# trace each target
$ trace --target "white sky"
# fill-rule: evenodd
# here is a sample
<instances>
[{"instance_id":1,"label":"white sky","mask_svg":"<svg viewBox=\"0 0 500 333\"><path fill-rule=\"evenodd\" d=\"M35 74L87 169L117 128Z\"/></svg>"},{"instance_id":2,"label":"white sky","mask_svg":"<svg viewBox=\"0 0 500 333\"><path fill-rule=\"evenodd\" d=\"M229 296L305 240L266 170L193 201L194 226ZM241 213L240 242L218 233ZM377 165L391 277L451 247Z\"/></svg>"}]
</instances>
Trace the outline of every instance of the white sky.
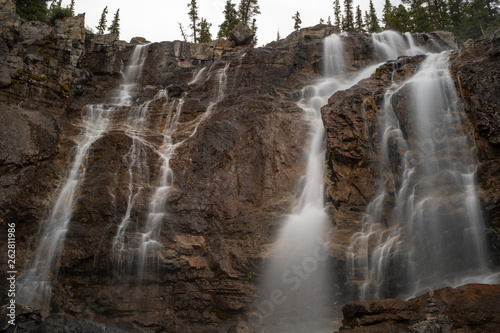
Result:
<instances>
[{"instance_id":1,"label":"white sky","mask_svg":"<svg viewBox=\"0 0 500 333\"><path fill-rule=\"evenodd\" d=\"M86 13L86 26L95 30L104 7L108 6L107 22L109 26L117 9L120 8L120 39L127 41L136 36L144 37L152 42L182 40L178 23L182 23L187 34L189 22L187 5L190 0L75 0L75 13ZM266 44L276 39L278 28L282 38L288 36L293 30L294 21L292 17L298 9L302 20L302 28L318 24L321 17L326 21L329 15L333 18L333 0L259 0L261 14L256 16L258 29L257 33L259 46ZM226 0L198 0L199 16L206 18L208 22L212 24L211 30L212 36L215 40L220 24L224 21L223 12ZM369 0L354 0L354 10L359 3L363 12L369 10ZM379 19L384 5L384 0L373 0ZM69 5L70 0L63 0L63 6ZM392 4L399 4L400 0L391 0ZM240 0L231 0L237 6ZM341 6L344 0L340 0Z\"/></svg>"}]
</instances>

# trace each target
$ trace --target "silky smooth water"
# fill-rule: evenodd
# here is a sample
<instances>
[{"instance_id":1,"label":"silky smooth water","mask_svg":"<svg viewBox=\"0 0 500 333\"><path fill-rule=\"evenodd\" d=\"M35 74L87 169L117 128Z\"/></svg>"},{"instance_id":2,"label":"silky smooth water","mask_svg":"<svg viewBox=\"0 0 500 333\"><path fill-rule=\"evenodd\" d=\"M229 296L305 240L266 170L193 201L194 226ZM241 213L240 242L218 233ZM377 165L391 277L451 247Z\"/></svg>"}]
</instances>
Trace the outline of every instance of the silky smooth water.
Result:
<instances>
[{"instance_id":1,"label":"silky smooth water","mask_svg":"<svg viewBox=\"0 0 500 333\"><path fill-rule=\"evenodd\" d=\"M104 135L112 121L113 115L123 107L131 104L134 98L133 94L141 74L146 55L147 46L137 45L131 57L130 64L125 69L120 87L114 92L108 104L89 105L84 108L81 125L82 129L81 135L76 138L76 152L68 172L62 183L58 197L50 212L49 218L42 223L39 230L40 238L30 267L18 280L18 291L16 297L18 304L41 307L46 308L50 302L52 290L51 281L56 278L58 272L60 259L69 225L73 215L75 196L78 189L85 177L85 166L88 154L93 144Z\"/></svg>"},{"instance_id":2,"label":"silky smooth water","mask_svg":"<svg viewBox=\"0 0 500 333\"><path fill-rule=\"evenodd\" d=\"M413 77L400 84L395 84L385 93L380 126L381 142L381 179L378 185L379 191L366 210L362 230L353 236L347 253L348 277L351 281L361 281L359 295L361 299L389 297L409 297L431 288L460 285L464 281L486 281L493 276L488 273L486 258L485 232L475 188L475 174L477 167L474 151L474 143L464 130L465 113L457 97L453 81L448 71L448 53L429 54ZM407 91L409 97L408 110L394 110L394 98ZM397 116L406 112L412 127L406 126L404 133Z\"/></svg>"},{"instance_id":3,"label":"silky smooth water","mask_svg":"<svg viewBox=\"0 0 500 333\"><path fill-rule=\"evenodd\" d=\"M334 328L328 321L331 317L329 300L327 296L333 279L329 265L330 253L329 217L325 211L324 199L325 132L321 117L321 108L336 91L349 88L372 73L378 65L371 66L355 75L349 75L345 63L345 54L342 36L333 35L326 38L324 42L324 79L303 89L301 101L297 104L303 109L305 121L309 124L311 141L307 151L307 165L302 192L294 210L286 219L276 239L269 262L265 265L261 290L261 297L254 304L254 312L248 317L253 327L264 326L275 332L331 332Z\"/></svg>"}]
</instances>

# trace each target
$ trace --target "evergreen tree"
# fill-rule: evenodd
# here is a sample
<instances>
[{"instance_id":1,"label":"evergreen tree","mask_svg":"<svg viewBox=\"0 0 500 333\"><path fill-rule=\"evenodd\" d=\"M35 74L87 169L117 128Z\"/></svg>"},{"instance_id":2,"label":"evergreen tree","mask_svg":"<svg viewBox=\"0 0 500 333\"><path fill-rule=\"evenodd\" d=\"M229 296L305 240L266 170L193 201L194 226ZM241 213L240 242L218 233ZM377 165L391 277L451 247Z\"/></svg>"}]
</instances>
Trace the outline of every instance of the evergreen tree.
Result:
<instances>
[{"instance_id":1,"label":"evergreen tree","mask_svg":"<svg viewBox=\"0 0 500 333\"><path fill-rule=\"evenodd\" d=\"M341 28L341 11L340 0L335 0L334 5L334 25L340 28Z\"/></svg>"},{"instance_id":2,"label":"evergreen tree","mask_svg":"<svg viewBox=\"0 0 500 333\"><path fill-rule=\"evenodd\" d=\"M255 16L259 14L260 14L260 7L258 4L258 0L241 0L238 9L239 18L244 24L248 25L249 21Z\"/></svg>"},{"instance_id":3,"label":"evergreen tree","mask_svg":"<svg viewBox=\"0 0 500 333\"><path fill-rule=\"evenodd\" d=\"M115 12L113 20L108 30L110 33L114 33L118 36L116 37L118 40L120 33L120 27L119 20L120 22L119 14L119 10L121 9L117 9L117 11Z\"/></svg>"},{"instance_id":4,"label":"evergreen tree","mask_svg":"<svg viewBox=\"0 0 500 333\"><path fill-rule=\"evenodd\" d=\"M183 38L184 42L188 42L186 34L184 30L184 26L179 22L178 23L181 33L181 34Z\"/></svg>"},{"instance_id":5,"label":"evergreen tree","mask_svg":"<svg viewBox=\"0 0 500 333\"><path fill-rule=\"evenodd\" d=\"M23 21L36 21L45 22L47 15L48 11L47 7L46 0L17 0L16 9L17 14L20 16Z\"/></svg>"},{"instance_id":6,"label":"evergreen tree","mask_svg":"<svg viewBox=\"0 0 500 333\"><path fill-rule=\"evenodd\" d=\"M188 15L190 19L190 24L189 26L191 30L192 28L193 33L192 35L194 44L195 42L196 44L198 40L197 37L198 27L197 22L199 18L198 13L197 1L195 0L190 0L190 1L187 6L188 6L189 10Z\"/></svg>"},{"instance_id":7,"label":"evergreen tree","mask_svg":"<svg viewBox=\"0 0 500 333\"><path fill-rule=\"evenodd\" d=\"M373 2L374 1L370 0L369 4L369 8L370 26L370 30L367 31L371 33L376 33L381 31L378 21L377 14L376 16L376 11L374 7Z\"/></svg>"},{"instance_id":8,"label":"evergreen tree","mask_svg":"<svg viewBox=\"0 0 500 333\"><path fill-rule=\"evenodd\" d=\"M256 25L256 18L253 18L252 23L251 29L253 32L254 33L253 44L256 45L258 40L257 35L257 29L258 29Z\"/></svg>"},{"instance_id":9,"label":"evergreen tree","mask_svg":"<svg viewBox=\"0 0 500 333\"><path fill-rule=\"evenodd\" d=\"M496 0L470 0L465 7L465 21L462 25L462 29L467 33L466 35L460 34L461 37L466 38L478 39L479 38L488 36L496 31L500 26L500 3Z\"/></svg>"},{"instance_id":10,"label":"evergreen tree","mask_svg":"<svg viewBox=\"0 0 500 333\"><path fill-rule=\"evenodd\" d=\"M322 18L320 18L319 24L324 24L324 19Z\"/></svg>"},{"instance_id":11,"label":"evergreen tree","mask_svg":"<svg viewBox=\"0 0 500 333\"><path fill-rule=\"evenodd\" d=\"M332 17L328 16L327 25L332 25L331 18Z\"/></svg>"},{"instance_id":12,"label":"evergreen tree","mask_svg":"<svg viewBox=\"0 0 500 333\"><path fill-rule=\"evenodd\" d=\"M279 31L279 28L277 32L277 37L276 41L279 41L281 39Z\"/></svg>"},{"instance_id":13,"label":"evergreen tree","mask_svg":"<svg viewBox=\"0 0 500 333\"><path fill-rule=\"evenodd\" d=\"M391 29L401 32L404 32L411 31L410 18L410 14L406 8L406 7L401 4L397 7L394 7L393 9L392 24Z\"/></svg>"},{"instance_id":14,"label":"evergreen tree","mask_svg":"<svg viewBox=\"0 0 500 333\"><path fill-rule=\"evenodd\" d=\"M302 22L300 17L300 13L297 11L295 15L292 16L292 19L294 19L294 28L296 31L300 29L301 25Z\"/></svg>"},{"instance_id":15,"label":"evergreen tree","mask_svg":"<svg viewBox=\"0 0 500 333\"><path fill-rule=\"evenodd\" d=\"M75 14L75 8L74 10L75 4L75 0L71 0L71 2L69 8L70 11L72 16L76 15Z\"/></svg>"},{"instance_id":16,"label":"evergreen tree","mask_svg":"<svg viewBox=\"0 0 500 333\"><path fill-rule=\"evenodd\" d=\"M365 12L365 16L364 20L365 24L365 29L366 31L370 31L371 29L371 21L370 16L366 10Z\"/></svg>"},{"instance_id":17,"label":"evergreen tree","mask_svg":"<svg viewBox=\"0 0 500 333\"><path fill-rule=\"evenodd\" d=\"M356 14L355 27L355 31L359 33L364 32L364 25L362 17L362 12L360 6L358 5L356 9Z\"/></svg>"},{"instance_id":18,"label":"evergreen tree","mask_svg":"<svg viewBox=\"0 0 500 333\"><path fill-rule=\"evenodd\" d=\"M391 0L385 0L385 2L383 10L383 16L382 21L384 25L385 30L396 30L395 27L396 25L394 21L393 7L390 1Z\"/></svg>"},{"instance_id":19,"label":"evergreen tree","mask_svg":"<svg viewBox=\"0 0 500 333\"><path fill-rule=\"evenodd\" d=\"M62 6L62 0L55 0L51 3L47 17L50 24L55 24L56 20L61 20L67 17L71 17L74 16L74 10L71 9L71 5L64 8ZM72 3L73 7L74 5L74 0Z\"/></svg>"},{"instance_id":20,"label":"evergreen tree","mask_svg":"<svg viewBox=\"0 0 500 333\"><path fill-rule=\"evenodd\" d=\"M231 0L227 0L224 11L223 12L225 16L225 18L224 22L220 25L219 26L218 38L229 37L230 34L234 27L238 24L239 20L238 17L238 13L236 9L236 5L231 2Z\"/></svg>"},{"instance_id":21,"label":"evergreen tree","mask_svg":"<svg viewBox=\"0 0 500 333\"><path fill-rule=\"evenodd\" d=\"M346 31L354 31L354 26L353 5L353 0L344 0L344 13L345 15L343 19L342 26L343 30Z\"/></svg>"},{"instance_id":22,"label":"evergreen tree","mask_svg":"<svg viewBox=\"0 0 500 333\"><path fill-rule=\"evenodd\" d=\"M104 34L105 30L106 32L107 23L107 19L106 17L108 13L108 7L106 6L103 10L102 14L97 27L96 27L98 35L99 34Z\"/></svg>"},{"instance_id":23,"label":"evergreen tree","mask_svg":"<svg viewBox=\"0 0 500 333\"><path fill-rule=\"evenodd\" d=\"M212 36L210 32L210 28L212 24L207 22L205 18L201 18L200 22L198 24L199 37L198 42L201 43L207 43L211 41L212 40Z\"/></svg>"}]
</instances>

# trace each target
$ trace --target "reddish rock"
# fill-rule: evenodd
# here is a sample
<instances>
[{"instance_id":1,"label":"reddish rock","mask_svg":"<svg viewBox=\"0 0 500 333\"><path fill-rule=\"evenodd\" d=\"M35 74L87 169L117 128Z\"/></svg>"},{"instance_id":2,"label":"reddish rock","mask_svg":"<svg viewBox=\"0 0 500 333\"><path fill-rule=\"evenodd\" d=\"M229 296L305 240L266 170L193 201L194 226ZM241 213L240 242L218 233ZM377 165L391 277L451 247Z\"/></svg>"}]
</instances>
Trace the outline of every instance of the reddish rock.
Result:
<instances>
[{"instance_id":1,"label":"reddish rock","mask_svg":"<svg viewBox=\"0 0 500 333\"><path fill-rule=\"evenodd\" d=\"M454 288L443 288L406 301L400 300L387 300L350 302L345 305L342 311L344 316L343 325L338 331L348 333L403 332L410 332L414 333L421 332L475 332L494 333L500 331L500 289L500 285L491 285L472 284ZM439 315L428 315L428 302L431 298L435 300L436 305L439 310Z\"/></svg>"}]
</instances>

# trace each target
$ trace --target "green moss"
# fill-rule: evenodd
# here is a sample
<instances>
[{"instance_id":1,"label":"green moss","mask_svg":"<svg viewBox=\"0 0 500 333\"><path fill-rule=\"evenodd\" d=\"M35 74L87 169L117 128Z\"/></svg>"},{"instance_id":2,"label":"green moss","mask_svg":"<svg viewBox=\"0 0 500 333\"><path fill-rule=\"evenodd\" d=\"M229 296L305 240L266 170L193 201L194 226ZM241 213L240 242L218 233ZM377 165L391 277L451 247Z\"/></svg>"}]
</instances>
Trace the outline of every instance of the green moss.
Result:
<instances>
[{"instance_id":1,"label":"green moss","mask_svg":"<svg viewBox=\"0 0 500 333\"><path fill-rule=\"evenodd\" d=\"M226 313L219 309L218 310L217 308L216 313L217 318L218 318L225 321L226 320L230 319L232 317L231 315Z\"/></svg>"},{"instance_id":2,"label":"green moss","mask_svg":"<svg viewBox=\"0 0 500 333\"><path fill-rule=\"evenodd\" d=\"M98 161L103 158L99 155L95 156L94 157L94 161Z\"/></svg>"},{"instance_id":3,"label":"green moss","mask_svg":"<svg viewBox=\"0 0 500 333\"><path fill-rule=\"evenodd\" d=\"M69 86L68 85L64 83L61 83L59 84L63 91L67 92L67 94L70 90Z\"/></svg>"},{"instance_id":4,"label":"green moss","mask_svg":"<svg viewBox=\"0 0 500 333\"><path fill-rule=\"evenodd\" d=\"M384 74L382 72L378 72L378 71L372 75L376 76L374 77L380 77Z\"/></svg>"},{"instance_id":5,"label":"green moss","mask_svg":"<svg viewBox=\"0 0 500 333\"><path fill-rule=\"evenodd\" d=\"M24 84L27 82L23 80L11 79L11 84Z\"/></svg>"},{"instance_id":6,"label":"green moss","mask_svg":"<svg viewBox=\"0 0 500 333\"><path fill-rule=\"evenodd\" d=\"M48 78L43 76L37 76L33 74L32 74L22 71L19 70L18 73L22 76L26 76L36 81L42 82L51 82L53 81Z\"/></svg>"}]
</instances>

